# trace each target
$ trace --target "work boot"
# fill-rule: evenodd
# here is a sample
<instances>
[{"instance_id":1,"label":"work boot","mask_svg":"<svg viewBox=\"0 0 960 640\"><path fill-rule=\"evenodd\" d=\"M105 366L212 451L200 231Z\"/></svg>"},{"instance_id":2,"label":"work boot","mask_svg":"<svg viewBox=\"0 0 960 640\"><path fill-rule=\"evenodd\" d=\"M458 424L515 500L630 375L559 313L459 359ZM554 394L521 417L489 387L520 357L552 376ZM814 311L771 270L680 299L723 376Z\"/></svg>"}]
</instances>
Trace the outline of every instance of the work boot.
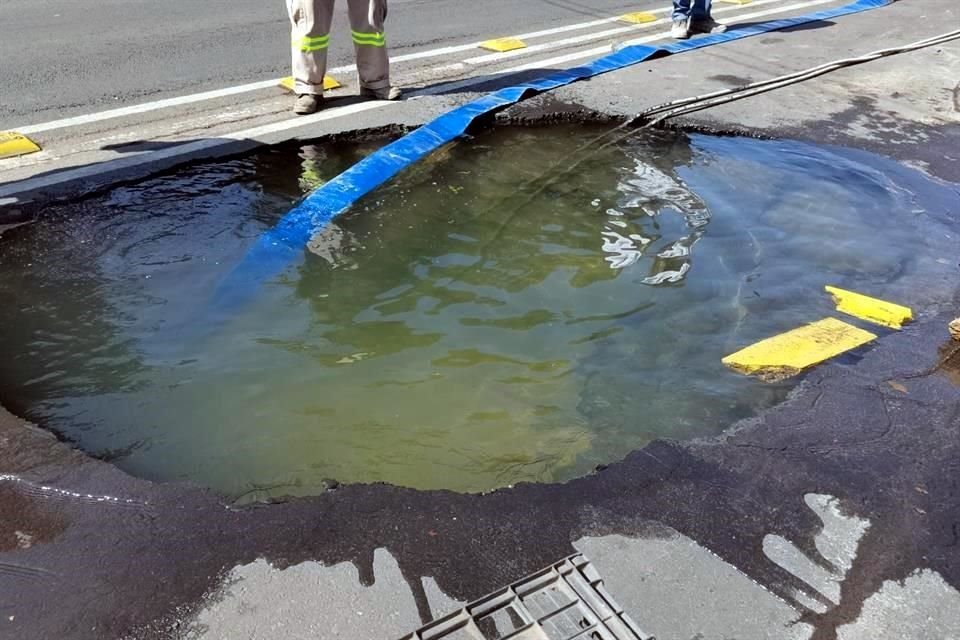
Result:
<instances>
[{"instance_id":1,"label":"work boot","mask_svg":"<svg viewBox=\"0 0 960 640\"><path fill-rule=\"evenodd\" d=\"M727 32L727 26L714 20L711 16L707 18L697 19L692 20L690 26L690 31L693 33L706 34Z\"/></svg>"},{"instance_id":2,"label":"work boot","mask_svg":"<svg viewBox=\"0 0 960 640\"><path fill-rule=\"evenodd\" d=\"M361 97L379 100L394 101L399 100L402 96L402 91L397 87L388 86L386 87L375 89L365 87L361 87L360 92Z\"/></svg>"},{"instance_id":3,"label":"work boot","mask_svg":"<svg viewBox=\"0 0 960 640\"><path fill-rule=\"evenodd\" d=\"M322 105L323 99L322 95L308 94L301 94L297 96L293 109L294 113L298 115L306 115L314 113L318 111Z\"/></svg>"},{"instance_id":4,"label":"work boot","mask_svg":"<svg viewBox=\"0 0 960 640\"><path fill-rule=\"evenodd\" d=\"M690 26L691 22L690 18L674 18L673 21L670 36L675 39L688 39L691 33Z\"/></svg>"}]
</instances>

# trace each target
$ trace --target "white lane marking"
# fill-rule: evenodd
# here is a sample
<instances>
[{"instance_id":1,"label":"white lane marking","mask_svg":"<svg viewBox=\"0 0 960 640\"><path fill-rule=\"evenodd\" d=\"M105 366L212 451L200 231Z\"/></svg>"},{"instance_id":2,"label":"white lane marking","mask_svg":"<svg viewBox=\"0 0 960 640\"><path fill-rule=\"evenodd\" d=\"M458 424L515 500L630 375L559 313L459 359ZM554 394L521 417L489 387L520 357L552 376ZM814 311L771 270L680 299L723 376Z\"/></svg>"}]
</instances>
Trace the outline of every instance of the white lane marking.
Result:
<instances>
[{"instance_id":1,"label":"white lane marking","mask_svg":"<svg viewBox=\"0 0 960 640\"><path fill-rule=\"evenodd\" d=\"M68 182L92 177L102 174L131 168L171 158L198 153L243 140L254 140L272 134L387 106L396 106L398 102L373 101L354 104L342 107L328 109L312 115L293 118L232 133L213 138L176 145L155 151L149 151L91 165L60 171L50 175L22 180L0 185L0 202L11 204L5 198L12 195L41 189Z\"/></svg>"},{"instance_id":2,"label":"white lane marking","mask_svg":"<svg viewBox=\"0 0 960 640\"><path fill-rule=\"evenodd\" d=\"M607 45L526 63L503 70L495 74L500 78L525 71L536 69L548 68L583 59L603 55L611 52L611 48ZM489 78L479 81L475 78L468 78L463 80L430 87L415 92L416 95L431 95L441 93L447 93L485 82L491 82ZM816 5L834 2L838 0L810 0L782 7L737 15L738 20L750 19ZM624 45L638 45L664 39L669 37L669 31L663 31L641 38L623 42ZM733 7L715 8L713 12L735 11L742 7L734 6ZM778 0L760 0L753 5L774 3ZM453 68L458 65L448 65Z\"/></svg>"},{"instance_id":3,"label":"white lane marking","mask_svg":"<svg viewBox=\"0 0 960 640\"><path fill-rule=\"evenodd\" d=\"M62 171L46 177L30 178L0 186L0 198L47 187L104 173L138 166L156 161L199 152L244 139L254 139L260 136L279 132L384 106L398 104L391 102L369 102L326 110L314 115L294 118L226 135L219 138L188 143L77 169ZM536 61L506 69L498 74L504 76L532 69L552 66L609 52L610 48L605 46L543 60ZM782 7L737 15L738 19L750 19L833 2L838 0L811 0ZM431 95L489 82L490 78L470 78L459 82L449 83L416 91L414 95ZM629 42L629 44L642 44L667 37L670 32L663 32ZM726 10L735 10L740 7L715 9L715 13ZM777 0L759 0L759 2L772 2ZM10 202L1 200L5 205Z\"/></svg>"},{"instance_id":4,"label":"white lane marking","mask_svg":"<svg viewBox=\"0 0 960 640\"><path fill-rule=\"evenodd\" d=\"M650 22L626 26L564 39L552 41L546 43L508 52L487 54L466 59L462 62L473 65L484 64L559 48L563 48L649 28L671 22L667 17ZM743 6L715 7L712 12L716 14L731 11L742 10ZM758 0L750 5L753 7L782 2L782 0Z\"/></svg>"},{"instance_id":5,"label":"white lane marking","mask_svg":"<svg viewBox=\"0 0 960 640\"><path fill-rule=\"evenodd\" d=\"M532 40L552 35L591 28L619 21L620 15L586 22L578 23L510 36L522 40ZM461 45L456 45L395 56L391 56L391 64L414 60L430 58L477 49L485 40ZM348 73L356 71L356 65L352 64L330 69L328 73L332 75L343 73ZM648 11L653 14L667 13L672 11L672 6Z\"/></svg>"},{"instance_id":6,"label":"white lane marking","mask_svg":"<svg viewBox=\"0 0 960 640\"><path fill-rule=\"evenodd\" d=\"M440 56L472 50L476 48L479 43L471 43L463 45L456 45L395 56L390 56L390 61L391 65L403 62ZM341 74L355 72L357 68L355 64L352 64L333 68L328 70L328 75L335 76Z\"/></svg>"},{"instance_id":7,"label":"white lane marking","mask_svg":"<svg viewBox=\"0 0 960 640\"><path fill-rule=\"evenodd\" d=\"M806 0L808 1L798 2L765 10L739 14L735 16L738 21L729 23L732 26L738 24L738 22L801 9L826 4L839 4L838 0ZM734 11L744 8L741 6L733 6L716 9L712 13L721 13L727 11ZM651 40L650 38L642 38L644 39L630 40L626 41L620 44L627 45L639 44ZM750 6L754 7L769 3L776 0L758 0L757 2L753 2Z\"/></svg>"},{"instance_id":8,"label":"white lane marking","mask_svg":"<svg viewBox=\"0 0 960 640\"><path fill-rule=\"evenodd\" d=\"M105 120L128 116L165 108L184 105L278 86L279 79L240 85L223 89L215 90L119 108L32 125L26 125L9 129L27 135L62 128L87 124Z\"/></svg>"},{"instance_id":9,"label":"white lane marking","mask_svg":"<svg viewBox=\"0 0 960 640\"><path fill-rule=\"evenodd\" d=\"M590 33L584 35L552 41L544 44L532 46L507 52L487 54L466 59L462 62L472 65L477 65L496 62L507 59L554 49L566 47L602 39L667 23L667 19L659 19L655 21ZM764 0L769 2L778 0Z\"/></svg>"},{"instance_id":10,"label":"white lane marking","mask_svg":"<svg viewBox=\"0 0 960 640\"><path fill-rule=\"evenodd\" d=\"M533 39L544 36L557 34L585 28L590 28L619 21L621 16L617 15L612 17L595 20L594 21L559 27L513 36L522 39ZM673 11L672 7L665 7L660 9L654 9L647 12L652 14L669 13Z\"/></svg>"},{"instance_id":11,"label":"white lane marking","mask_svg":"<svg viewBox=\"0 0 960 640\"><path fill-rule=\"evenodd\" d=\"M8 129L27 135L64 128L89 124L112 119L145 113L166 108L196 103L275 87L280 79L272 79L241 85L171 98L30 125L10 127ZM619 16L612 17L520 34L514 37L522 39L532 39L609 24L618 20ZM395 64L407 61L430 58L473 50L482 43L476 42L463 45L450 46L391 57L391 62ZM356 65L347 65L328 70L330 75L354 72ZM668 7L651 11L651 13L666 13L672 10ZM781 1L783 0L760 0L760 2ZM716 8L715 12L725 10Z\"/></svg>"}]
</instances>

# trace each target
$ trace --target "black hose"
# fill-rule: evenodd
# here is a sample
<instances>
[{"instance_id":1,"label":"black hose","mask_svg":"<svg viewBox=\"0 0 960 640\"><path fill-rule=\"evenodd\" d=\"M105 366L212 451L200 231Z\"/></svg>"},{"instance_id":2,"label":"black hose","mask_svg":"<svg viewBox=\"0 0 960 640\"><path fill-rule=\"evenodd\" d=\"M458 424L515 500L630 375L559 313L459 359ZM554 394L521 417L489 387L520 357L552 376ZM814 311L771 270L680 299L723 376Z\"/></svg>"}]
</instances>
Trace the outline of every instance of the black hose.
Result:
<instances>
[{"instance_id":1,"label":"black hose","mask_svg":"<svg viewBox=\"0 0 960 640\"><path fill-rule=\"evenodd\" d=\"M792 73L738 87L669 102L648 109L632 118L629 122L634 125L643 122L643 126L652 126L667 119L735 101L815 78L840 69L865 63L885 57L908 52L943 43L960 38L960 29L898 47L886 48L861 56L839 60Z\"/></svg>"}]
</instances>

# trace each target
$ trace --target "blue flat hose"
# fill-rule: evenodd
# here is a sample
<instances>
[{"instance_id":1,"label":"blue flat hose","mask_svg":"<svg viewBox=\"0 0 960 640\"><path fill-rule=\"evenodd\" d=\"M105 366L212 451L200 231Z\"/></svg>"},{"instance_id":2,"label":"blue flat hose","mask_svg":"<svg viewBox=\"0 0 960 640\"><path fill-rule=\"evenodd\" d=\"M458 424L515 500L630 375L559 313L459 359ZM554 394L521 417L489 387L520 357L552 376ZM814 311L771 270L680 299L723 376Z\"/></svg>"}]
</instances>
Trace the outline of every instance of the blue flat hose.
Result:
<instances>
[{"instance_id":1,"label":"blue flat hose","mask_svg":"<svg viewBox=\"0 0 960 640\"><path fill-rule=\"evenodd\" d=\"M783 29L857 13L892 4L895 0L858 0L849 4L804 15L732 28L726 32L654 46L631 45L582 66L550 73L541 78L496 91L447 112L368 156L357 164L310 193L272 228L263 233L241 262L219 286L213 300L214 308L221 312L230 312L252 299L260 284L283 273L298 257L302 258L305 246L311 237L336 217L349 209L360 199L433 151L461 136L477 117L496 112L534 95L602 74L626 68L657 57L681 53Z\"/></svg>"}]
</instances>

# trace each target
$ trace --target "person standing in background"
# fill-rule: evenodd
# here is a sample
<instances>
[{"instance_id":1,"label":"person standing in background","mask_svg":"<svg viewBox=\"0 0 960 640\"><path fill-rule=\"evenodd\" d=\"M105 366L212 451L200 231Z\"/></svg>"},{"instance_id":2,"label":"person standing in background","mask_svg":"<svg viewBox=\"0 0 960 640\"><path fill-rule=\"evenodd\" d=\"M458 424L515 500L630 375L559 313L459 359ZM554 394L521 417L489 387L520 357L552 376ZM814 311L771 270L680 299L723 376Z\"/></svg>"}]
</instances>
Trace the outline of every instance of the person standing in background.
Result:
<instances>
[{"instance_id":1,"label":"person standing in background","mask_svg":"<svg viewBox=\"0 0 960 640\"><path fill-rule=\"evenodd\" d=\"M673 0L673 8L671 36L676 39L687 39L693 34L721 33L727 30L726 26L714 20L711 15L711 0Z\"/></svg>"},{"instance_id":2,"label":"person standing in background","mask_svg":"<svg viewBox=\"0 0 960 640\"><path fill-rule=\"evenodd\" d=\"M335 0L286 0L292 27L292 48L294 91L297 95L293 109L296 114L304 115L316 112L323 104L323 80L327 66L327 55ZM401 96L400 89L391 86L389 76L389 61L383 24L387 14L387 0L348 0L348 11L356 57L361 96L381 100L398 100Z\"/></svg>"}]
</instances>

